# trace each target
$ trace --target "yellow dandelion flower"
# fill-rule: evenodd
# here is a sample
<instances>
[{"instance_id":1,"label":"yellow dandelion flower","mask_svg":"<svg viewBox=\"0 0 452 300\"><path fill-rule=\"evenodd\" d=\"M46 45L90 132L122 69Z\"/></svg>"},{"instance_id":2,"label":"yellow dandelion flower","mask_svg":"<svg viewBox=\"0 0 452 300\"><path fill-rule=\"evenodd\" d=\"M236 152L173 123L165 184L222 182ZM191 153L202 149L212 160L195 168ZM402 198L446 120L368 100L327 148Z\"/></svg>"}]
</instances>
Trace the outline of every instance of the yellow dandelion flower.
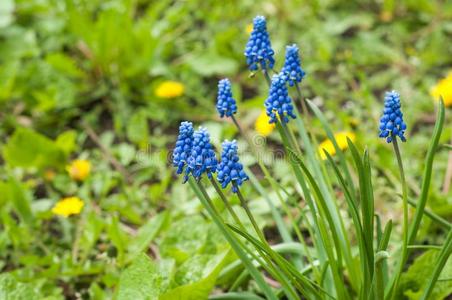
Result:
<instances>
[{"instance_id":1,"label":"yellow dandelion flower","mask_svg":"<svg viewBox=\"0 0 452 300\"><path fill-rule=\"evenodd\" d=\"M80 198L76 197L66 197L57 202L53 208L51 210L53 214L58 215L65 217L67 217L71 215L75 215L80 213L84 205L84 203Z\"/></svg>"},{"instance_id":2,"label":"yellow dandelion flower","mask_svg":"<svg viewBox=\"0 0 452 300\"><path fill-rule=\"evenodd\" d=\"M442 97L444 102L445 106L452 106L452 72L451 70L446 77L442 79L433 87L432 88L430 92L432 96L436 99L434 100L439 100L440 96Z\"/></svg>"},{"instance_id":3,"label":"yellow dandelion flower","mask_svg":"<svg viewBox=\"0 0 452 300\"><path fill-rule=\"evenodd\" d=\"M265 111L266 110L262 110L255 122L255 130L260 134L263 136L267 136L271 134L275 127L275 124L269 124L269 122L270 118L267 115Z\"/></svg>"},{"instance_id":4,"label":"yellow dandelion flower","mask_svg":"<svg viewBox=\"0 0 452 300\"><path fill-rule=\"evenodd\" d=\"M88 160L78 159L73 161L66 167L66 168L71 178L75 180L82 181L86 179L89 175L91 170L91 164Z\"/></svg>"},{"instance_id":5,"label":"yellow dandelion flower","mask_svg":"<svg viewBox=\"0 0 452 300\"><path fill-rule=\"evenodd\" d=\"M183 95L185 88L185 87L182 83L174 81L163 81L157 88L155 92L156 95L161 98L174 98Z\"/></svg>"},{"instance_id":6,"label":"yellow dandelion flower","mask_svg":"<svg viewBox=\"0 0 452 300\"><path fill-rule=\"evenodd\" d=\"M335 138L339 148L342 150L346 149L348 147L347 138L354 142L356 138L355 134L351 132L343 131L344 132L339 132L334 135ZM318 151L321 158L323 160L327 159L327 157L325 153L324 154L324 150L326 151L332 156L336 154L336 150L331 140L327 139L321 143L318 147Z\"/></svg>"},{"instance_id":7,"label":"yellow dandelion flower","mask_svg":"<svg viewBox=\"0 0 452 300\"><path fill-rule=\"evenodd\" d=\"M246 33L248 34L252 34L251 33L253 29L253 23L252 25L251 23L247 25L245 31L246 29Z\"/></svg>"}]
</instances>

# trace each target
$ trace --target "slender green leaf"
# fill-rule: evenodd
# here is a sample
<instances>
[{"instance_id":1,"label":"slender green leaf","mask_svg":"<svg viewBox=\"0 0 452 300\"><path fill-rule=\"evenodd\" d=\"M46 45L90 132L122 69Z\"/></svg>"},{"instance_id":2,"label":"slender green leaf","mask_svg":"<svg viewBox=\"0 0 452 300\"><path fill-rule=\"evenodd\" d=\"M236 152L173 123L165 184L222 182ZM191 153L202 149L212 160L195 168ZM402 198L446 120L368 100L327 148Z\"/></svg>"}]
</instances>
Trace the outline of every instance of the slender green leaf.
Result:
<instances>
[{"instance_id":1,"label":"slender green leaf","mask_svg":"<svg viewBox=\"0 0 452 300\"><path fill-rule=\"evenodd\" d=\"M408 244L412 244L416 237L424 212L425 207L429 194L429 190L431 179L432 174L433 162L435 156L436 150L438 146L444 123L445 116L445 112L444 103L441 97L439 103L439 107L437 115L437 119L425 161L424 166L424 171L422 183L421 194L419 199L417 203L415 214L409 231Z\"/></svg>"}]
</instances>

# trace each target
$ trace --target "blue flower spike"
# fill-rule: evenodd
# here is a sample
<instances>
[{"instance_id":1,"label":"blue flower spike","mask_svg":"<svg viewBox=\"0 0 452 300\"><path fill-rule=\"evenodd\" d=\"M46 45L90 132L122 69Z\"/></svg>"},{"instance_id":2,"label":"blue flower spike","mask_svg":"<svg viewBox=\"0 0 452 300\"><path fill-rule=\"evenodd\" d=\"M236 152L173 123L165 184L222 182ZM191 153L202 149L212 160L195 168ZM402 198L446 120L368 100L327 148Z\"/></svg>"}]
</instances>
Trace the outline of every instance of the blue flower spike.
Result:
<instances>
[{"instance_id":1,"label":"blue flower spike","mask_svg":"<svg viewBox=\"0 0 452 300\"><path fill-rule=\"evenodd\" d=\"M248 177L243 169L243 165L239 162L238 151L237 145L235 140L231 141L225 140L222 144L223 150L221 156L221 161L218 168L217 178L223 189L227 187L232 181L232 191L236 194L238 191L238 187L241 186L244 181L248 180Z\"/></svg>"},{"instance_id":2,"label":"blue flower spike","mask_svg":"<svg viewBox=\"0 0 452 300\"><path fill-rule=\"evenodd\" d=\"M212 146L210 142L210 137L208 132L205 128L201 127L193 134L193 144L190 157L189 157L187 165L185 178L184 181L187 181L189 176L192 175L196 180L200 180L201 177L205 172L209 178L212 178L212 174L216 172L217 166L217 159L214 151Z\"/></svg>"},{"instance_id":3,"label":"blue flower spike","mask_svg":"<svg viewBox=\"0 0 452 300\"><path fill-rule=\"evenodd\" d=\"M290 96L289 97L284 74L273 75L270 88L269 95L265 102L266 112L269 118L270 118L269 123L277 123L279 118L283 124L290 122L288 117L295 119L295 116L293 112L293 107Z\"/></svg>"},{"instance_id":4,"label":"blue flower spike","mask_svg":"<svg viewBox=\"0 0 452 300\"><path fill-rule=\"evenodd\" d=\"M270 40L269 35L267 31L266 21L265 17L261 16L256 16L253 21L253 29L251 33L250 37L246 45L245 52L246 61L250 71L257 71L259 67L265 70L273 68L275 61L273 57L274 53L272 49Z\"/></svg>"},{"instance_id":5,"label":"blue flower spike","mask_svg":"<svg viewBox=\"0 0 452 300\"><path fill-rule=\"evenodd\" d=\"M391 143L397 136L401 139L402 143L406 141L404 134L407 127L403 120L403 114L401 111L401 107L400 96L395 90L390 92L386 92L385 97L384 109L383 114L380 120L380 132L379 137L386 138L387 143Z\"/></svg>"},{"instance_id":6,"label":"blue flower spike","mask_svg":"<svg viewBox=\"0 0 452 300\"><path fill-rule=\"evenodd\" d=\"M193 142L193 137L194 131L193 126L191 122L183 121L185 122L181 122L179 129L179 134L177 139L175 148L173 152L173 166L177 168L176 174L181 174L184 168L187 163L188 159L191 154Z\"/></svg>"},{"instance_id":7,"label":"blue flower spike","mask_svg":"<svg viewBox=\"0 0 452 300\"><path fill-rule=\"evenodd\" d=\"M219 114L221 118L225 117L230 117L237 112L237 107L236 102L232 95L231 86L229 79L223 79L219 81L218 86L217 102L216 107Z\"/></svg>"},{"instance_id":8,"label":"blue flower spike","mask_svg":"<svg viewBox=\"0 0 452 300\"><path fill-rule=\"evenodd\" d=\"M290 86L294 86L296 83L300 83L305 75L305 72L302 70L298 47L294 44L292 45L286 46L285 62L283 67L282 72L286 78L286 79Z\"/></svg>"}]
</instances>

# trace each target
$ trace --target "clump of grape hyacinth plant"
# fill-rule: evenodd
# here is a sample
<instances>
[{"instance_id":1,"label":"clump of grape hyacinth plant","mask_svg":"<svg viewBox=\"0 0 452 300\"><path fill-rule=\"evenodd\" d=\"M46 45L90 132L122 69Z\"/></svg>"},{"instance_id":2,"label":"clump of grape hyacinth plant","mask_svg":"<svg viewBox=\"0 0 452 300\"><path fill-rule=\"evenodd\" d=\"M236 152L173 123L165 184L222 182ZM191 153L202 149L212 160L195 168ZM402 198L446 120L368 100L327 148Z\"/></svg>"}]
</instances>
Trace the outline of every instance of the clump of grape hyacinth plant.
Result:
<instances>
[{"instance_id":1,"label":"clump of grape hyacinth plant","mask_svg":"<svg viewBox=\"0 0 452 300\"><path fill-rule=\"evenodd\" d=\"M302 97L300 86L304 76L298 47L294 44L287 46L284 65L280 73L269 78L275 62L264 16L256 16L254 26L245 50L246 61L251 72L261 69L270 90L264 104L270 125L276 123L286 158L293 172L291 180L277 182L259 158L259 154L236 119L237 105L232 95L230 82L226 78L219 82L216 108L221 117L229 117L237 127L239 135L245 138L256 156L256 160L268 185L262 184L251 167L245 167L240 163L236 140L222 142L221 159L218 163L207 130L202 128L195 132L190 122L182 122L172 162L179 174L185 169L184 182L188 180L190 186L246 269L247 277L253 279L257 287L256 292L265 299L359 299L390 300L399 299L404 293L402 279L413 250L424 215L429 193L434 157L438 150L445 117L444 103L439 100L438 118L426 156L424 174L414 214L410 219L408 206L409 192L398 139L405 142L406 127L401 110L400 96L396 91L386 92L383 115L380 120L379 136L392 144L399 168L403 211L401 230L402 240L393 246L392 228L398 223L390 219L384 223L375 206L371 151L361 152L352 138L344 137L342 141L333 133L323 112L315 103ZM452 250L452 224L430 212L428 216L448 233L424 286L421 299L429 299ZM255 192L266 201L282 242L269 243L262 227L254 216L256 206L248 204L253 192L242 194L241 185L248 179ZM316 137L322 131L309 119L308 105L331 143L332 151L325 151L323 160L314 150L317 144ZM305 114L301 115L289 95L288 86L294 87ZM224 298L239 298L241 293L225 291ZM220 206L210 194L214 190L224 204ZM230 198L222 191L231 185L234 197ZM237 198L246 215L236 213ZM269 193L280 201L280 208L274 205ZM279 285L268 285L266 278L277 281ZM240 283L245 287L244 280L240 274ZM286 123L300 115L296 122ZM208 180L201 180L203 174L207 174ZM355 163L349 165L347 155ZM213 189L205 190L206 182ZM312 245L305 244L308 238ZM351 155L344 152L347 147ZM241 222L246 217L249 222ZM226 269L233 270L230 264Z\"/></svg>"}]
</instances>

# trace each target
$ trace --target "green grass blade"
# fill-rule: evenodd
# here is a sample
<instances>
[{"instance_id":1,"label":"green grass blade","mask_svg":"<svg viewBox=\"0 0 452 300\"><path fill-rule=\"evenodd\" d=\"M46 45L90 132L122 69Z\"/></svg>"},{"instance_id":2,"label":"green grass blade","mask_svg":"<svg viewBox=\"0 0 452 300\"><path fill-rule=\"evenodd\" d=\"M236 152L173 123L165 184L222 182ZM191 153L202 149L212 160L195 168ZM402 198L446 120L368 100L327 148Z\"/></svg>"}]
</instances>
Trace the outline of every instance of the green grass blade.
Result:
<instances>
[{"instance_id":1,"label":"green grass blade","mask_svg":"<svg viewBox=\"0 0 452 300\"><path fill-rule=\"evenodd\" d=\"M444 102L441 98L439 102L439 107L437 115L437 119L429 147L424 165L424 171L421 192L420 198L417 203L415 215L412 222L409 232L408 240L408 244L412 244L416 237L424 211L425 207L428 197L432 173L433 163L434 158L444 124L445 114Z\"/></svg>"},{"instance_id":2,"label":"green grass blade","mask_svg":"<svg viewBox=\"0 0 452 300\"><path fill-rule=\"evenodd\" d=\"M385 227L383 234L378 246L378 251L382 251L387 249L389 242L390 237L392 230L393 225L392 220L389 220Z\"/></svg>"},{"instance_id":3,"label":"green grass blade","mask_svg":"<svg viewBox=\"0 0 452 300\"><path fill-rule=\"evenodd\" d=\"M336 224L329 209L325 200L316 181L299 156L292 150L288 148L288 150L294 158L308 180L313 190L319 205L319 211L322 218L326 218L328 225L331 230L336 252L337 258L333 258L330 252L332 248L330 245L329 238L327 238L325 234L322 234L325 245L325 249L331 265L332 265L333 273L333 277L338 275L334 273L341 270L342 253L341 252L340 231L337 231ZM336 281L336 288L339 289L338 292L341 292L342 282L339 287ZM333 268L333 264L332 259L336 259L334 263L338 263L337 267ZM320 225L320 221L318 224Z\"/></svg>"},{"instance_id":4,"label":"green grass blade","mask_svg":"<svg viewBox=\"0 0 452 300\"><path fill-rule=\"evenodd\" d=\"M321 287L304 276L297 270L286 260L279 254L270 248L267 247L258 240L246 232L242 231L241 229L236 226L231 224L227 224L231 229L243 237L257 248L266 253L274 260L277 265L286 270L299 281L301 281L302 285L297 285L300 291L304 295L306 295L308 291L313 294L320 298L319 290L326 293Z\"/></svg>"},{"instance_id":5,"label":"green grass blade","mask_svg":"<svg viewBox=\"0 0 452 300\"><path fill-rule=\"evenodd\" d=\"M361 218L360 217L358 208L356 203L357 203L356 197L349 189L345 181L345 180L330 154L326 151L324 151L325 155L326 155L327 159L332 167L337 178L339 183L344 191L346 201L356 229L357 236L361 236L362 232Z\"/></svg>"},{"instance_id":6,"label":"green grass blade","mask_svg":"<svg viewBox=\"0 0 452 300\"><path fill-rule=\"evenodd\" d=\"M351 251L349 238L342 219L340 215L338 207L332 195L331 183L329 182L324 165L320 163L309 137L302 118L296 110L295 111L296 116L295 123L296 125L304 146L309 165L312 169L321 191L325 199L329 209L336 224L335 229L336 231L340 232L339 235L341 243L341 251L343 254L345 262L349 270L350 281L355 291L358 287L359 278L357 275L359 271L355 267L355 266ZM339 149L338 155L342 154L341 166L345 169L347 179L350 183L350 187L353 191L354 187L351 181L351 177L348 170L342 150ZM314 113L316 108L308 99L307 101ZM324 123L326 121L322 114ZM320 113L317 107L317 113ZM327 124L323 124L329 128ZM331 136L334 140L334 135Z\"/></svg>"},{"instance_id":7,"label":"green grass blade","mask_svg":"<svg viewBox=\"0 0 452 300\"><path fill-rule=\"evenodd\" d=\"M334 248L330 240L325 222L323 218L319 216L319 227L320 231L326 242L326 250L329 260L329 264L332 270L333 279L335 283L337 295L337 299L346 299L350 298L346 291L344 287L345 285L342 280L341 267L338 265L339 259L336 258L333 251Z\"/></svg>"},{"instance_id":8,"label":"green grass blade","mask_svg":"<svg viewBox=\"0 0 452 300\"><path fill-rule=\"evenodd\" d=\"M452 228L452 223L451 223L446 220L429 209L428 208L424 208L424 214L432 220L442 227L447 230L451 230ZM417 203L413 201L409 199L408 198L408 202L412 207L416 207Z\"/></svg>"},{"instance_id":9,"label":"green grass blade","mask_svg":"<svg viewBox=\"0 0 452 300\"><path fill-rule=\"evenodd\" d=\"M364 177L365 199L362 203L363 213L363 224L367 224L363 226L363 234L367 239L367 243L370 248L369 253L371 250L373 254L374 227L374 204L373 187L371 177L371 170L368 150L366 149L363 156ZM369 264L372 265L372 269L370 270L370 274L374 273L373 272L373 257L369 257L370 261Z\"/></svg>"},{"instance_id":10,"label":"green grass blade","mask_svg":"<svg viewBox=\"0 0 452 300\"><path fill-rule=\"evenodd\" d=\"M284 242L293 242L292 238L286 224L285 224L281 215L271 200L268 196L268 194L253 173L246 167L244 167L247 174L250 179L251 184L253 185L260 195L264 198L270 209L272 216Z\"/></svg>"},{"instance_id":11,"label":"green grass blade","mask_svg":"<svg viewBox=\"0 0 452 300\"><path fill-rule=\"evenodd\" d=\"M348 145L358 172L360 191L359 189L360 199L360 203L363 231L364 248L366 251L366 258L367 265L363 270L363 285L360 292L368 293L371 287L374 267L374 263L373 259L374 255L373 246L373 196L370 195L372 188L370 185L370 166L368 162L368 155L364 154L364 159L362 160L357 148L351 140L347 138Z\"/></svg>"},{"instance_id":12,"label":"green grass blade","mask_svg":"<svg viewBox=\"0 0 452 300\"><path fill-rule=\"evenodd\" d=\"M387 265L387 256L381 259L375 258L375 274L374 278L375 284L375 289L374 287L375 295L377 300L384 300L384 295L385 287L387 282L388 274L387 275L388 270ZM386 251L388 246L390 237L392 230L392 220L389 220L385 227L384 231L380 235L378 241L378 254ZM377 224L380 224L379 220ZM379 233L381 230L379 228Z\"/></svg>"},{"instance_id":13,"label":"green grass blade","mask_svg":"<svg viewBox=\"0 0 452 300\"><path fill-rule=\"evenodd\" d=\"M274 300L278 300L278 298L275 294L272 289L265 281L261 273L254 266L252 262L246 254L239 245L237 241L233 235L229 231L223 222L217 217L216 213L213 208L209 205L209 201L199 188L193 178L189 178L189 183L191 187L199 199L210 215L212 219L220 230L235 252L240 258L260 289L266 296L269 299Z\"/></svg>"},{"instance_id":14,"label":"green grass blade","mask_svg":"<svg viewBox=\"0 0 452 300\"><path fill-rule=\"evenodd\" d=\"M352 178L346 160L345 156L342 150L339 146L334 136L334 134L325 117L319 108L311 101L307 100L309 106L316 116L321 123L322 126L327 135L328 139L330 139L333 144L336 151L337 156L338 156L341 167L346 176L346 181L352 193L356 194Z\"/></svg>"}]
</instances>

